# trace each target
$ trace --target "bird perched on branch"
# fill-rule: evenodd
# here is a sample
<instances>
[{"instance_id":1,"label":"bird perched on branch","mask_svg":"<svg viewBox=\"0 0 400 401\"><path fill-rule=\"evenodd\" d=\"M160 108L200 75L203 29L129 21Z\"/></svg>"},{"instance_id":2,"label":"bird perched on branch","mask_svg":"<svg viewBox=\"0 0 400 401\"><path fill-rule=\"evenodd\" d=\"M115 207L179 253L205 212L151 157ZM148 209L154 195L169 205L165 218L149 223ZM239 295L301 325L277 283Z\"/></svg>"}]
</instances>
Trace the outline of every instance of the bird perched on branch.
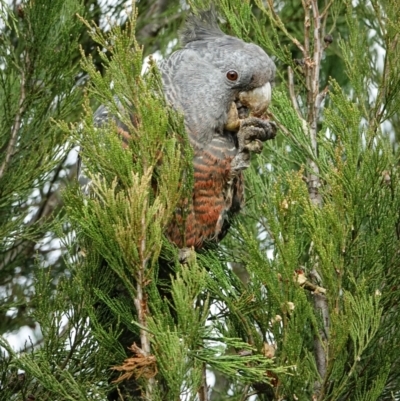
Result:
<instances>
[{"instance_id":1,"label":"bird perched on branch","mask_svg":"<svg viewBox=\"0 0 400 401\"><path fill-rule=\"evenodd\" d=\"M275 73L275 65L268 55L258 46L225 34L219 29L214 11L210 10L196 16L192 15L188 17L185 28L181 32L182 49L176 51L159 65L166 98L173 108L183 112L186 128L194 153L194 189L187 216L184 220L178 210L174 219L167 231L168 238L180 248L187 247L201 248L208 242L221 240L226 234L230 217L242 208L244 187L242 171L249 166L251 152L259 153L262 149L262 142L275 137L276 125L262 117L271 100L271 86ZM95 113L95 124L101 126L109 117L108 110L102 105ZM116 121L121 131L126 129L121 122ZM130 136L127 132L123 132L122 137Z\"/></svg>"},{"instance_id":2,"label":"bird perched on branch","mask_svg":"<svg viewBox=\"0 0 400 401\"><path fill-rule=\"evenodd\" d=\"M243 205L244 191L243 170L249 166L251 152L261 152L264 141L274 138L276 134L276 125L263 117L271 99L271 86L275 73L275 65L266 53L258 46L224 34L218 26L214 11L206 11L197 16L190 16L181 34L182 47L159 65L166 100L172 107L183 114L186 129L193 152L194 182L191 199L185 200L185 216L178 207L165 235L181 249L180 258L189 248L202 249L209 243L221 240L227 233L231 216L239 211ZM124 310L132 306L132 290L127 291L126 280L135 280L141 275L133 273L121 280L119 275L114 279L112 274L108 276L107 288L98 293L107 292L107 300L103 297L99 298L95 308L100 324L106 327L117 327L122 331L118 340L125 350L132 343L139 344L144 349L146 343L140 333L125 325L120 317L115 316L117 310ZM161 297L169 299L173 303L168 286L173 263L160 256L157 283ZM109 111L107 107L101 106L94 115L95 125L100 127L112 118L115 122L123 142L129 141L129 131L127 126ZM134 379L124 384L123 394L130 394L125 398L142 399L140 386ZM146 302L135 296L134 304L138 316L146 316ZM109 400L121 399L120 393L115 390L108 395ZM101 259L99 272L104 271L105 262ZM113 306L119 303L125 308L109 307L112 299ZM133 114L132 121L136 125L134 111L130 110ZM171 317L176 314L171 307Z\"/></svg>"}]
</instances>

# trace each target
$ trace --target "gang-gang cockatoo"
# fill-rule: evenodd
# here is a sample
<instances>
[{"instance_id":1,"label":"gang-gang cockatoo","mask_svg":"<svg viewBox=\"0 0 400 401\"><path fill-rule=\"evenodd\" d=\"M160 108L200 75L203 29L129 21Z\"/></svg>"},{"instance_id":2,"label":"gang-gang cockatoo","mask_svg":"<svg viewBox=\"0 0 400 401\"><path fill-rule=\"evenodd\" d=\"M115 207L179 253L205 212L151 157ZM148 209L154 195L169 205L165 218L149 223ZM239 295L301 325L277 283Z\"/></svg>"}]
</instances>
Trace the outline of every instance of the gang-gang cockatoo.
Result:
<instances>
[{"instance_id":1,"label":"gang-gang cockatoo","mask_svg":"<svg viewBox=\"0 0 400 401\"><path fill-rule=\"evenodd\" d=\"M175 218L167 230L167 237L180 248L186 247L199 249L209 242L221 240L226 234L230 217L242 208L244 185L242 171L249 166L251 152L261 152L262 142L275 137L277 125L261 117L271 101L271 86L275 73L275 66L272 60L259 46L225 34L219 29L214 11L210 10L202 13L198 16L190 15L181 34L182 49L176 51L159 65L162 78L165 96L172 107L183 112L185 125L194 153L194 182L193 195L189 205L189 211L184 223L177 209ZM106 106L101 106L95 113L95 124L100 127L110 116ZM122 131L127 128L113 116ZM183 231L180 224L186 224Z\"/></svg>"}]
</instances>

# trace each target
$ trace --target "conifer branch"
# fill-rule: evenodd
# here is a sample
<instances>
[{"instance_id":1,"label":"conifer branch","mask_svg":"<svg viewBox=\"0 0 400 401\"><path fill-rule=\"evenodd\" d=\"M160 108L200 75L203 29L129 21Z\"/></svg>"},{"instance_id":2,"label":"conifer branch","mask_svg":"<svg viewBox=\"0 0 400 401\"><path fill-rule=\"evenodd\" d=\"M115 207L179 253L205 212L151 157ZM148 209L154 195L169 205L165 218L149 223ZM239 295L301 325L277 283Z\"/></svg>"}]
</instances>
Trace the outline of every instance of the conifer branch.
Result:
<instances>
[{"instance_id":1,"label":"conifer branch","mask_svg":"<svg viewBox=\"0 0 400 401\"><path fill-rule=\"evenodd\" d=\"M318 153L318 145L317 141L318 129L318 117L322 103L328 91L327 87L320 92L319 88L321 61L324 48L322 41L323 36L321 22L322 15L319 12L317 0L302 0L305 15L304 26L304 69L307 93L307 121L306 128L309 139L312 152L316 156ZM314 299L314 308L321 317L322 325L318 333L315 337L314 346L315 358L320 379L314 385L315 394L318 399L322 399L323 395L322 384L325 379L327 371L328 351L327 347L329 335L329 312L327 299L324 291L318 291L317 289L324 289L321 282L316 283L303 283L304 288L312 291ZM308 158L308 166L307 183L309 196L312 203L318 208L322 206L322 198L319 192L320 184L320 174L319 167L314 158ZM299 116L299 111L295 95L293 74L289 68L289 90L292 103ZM314 262L312 271L318 276L318 256L316 256ZM323 12L326 13L329 7L330 2Z\"/></svg>"},{"instance_id":2,"label":"conifer branch","mask_svg":"<svg viewBox=\"0 0 400 401\"><path fill-rule=\"evenodd\" d=\"M62 202L60 199L60 191L65 188L65 186L76 178L76 168L71 168L66 180L57 187L56 184L60 180L60 176L63 170L68 154L66 154L59 164L54 173L53 177L49 183L50 184L47 193L42 195L37 212L26 224L27 229L37 226L40 230L42 225L51 221L53 217L53 212L58 208L62 206ZM18 257L19 259L22 255L27 257L32 254L35 248L35 242L28 239L22 239L18 241L3 254L0 263L0 271L4 269L7 265L15 262Z\"/></svg>"}]
</instances>

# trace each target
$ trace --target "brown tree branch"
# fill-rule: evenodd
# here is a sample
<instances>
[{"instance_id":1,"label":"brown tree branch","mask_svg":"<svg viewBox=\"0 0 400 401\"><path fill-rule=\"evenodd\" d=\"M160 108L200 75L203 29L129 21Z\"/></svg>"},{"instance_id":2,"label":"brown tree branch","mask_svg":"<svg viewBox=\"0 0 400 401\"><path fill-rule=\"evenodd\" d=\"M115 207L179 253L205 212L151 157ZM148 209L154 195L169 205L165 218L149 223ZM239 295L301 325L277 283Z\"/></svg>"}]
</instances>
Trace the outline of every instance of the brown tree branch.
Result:
<instances>
[{"instance_id":1,"label":"brown tree branch","mask_svg":"<svg viewBox=\"0 0 400 401\"><path fill-rule=\"evenodd\" d=\"M324 91L320 94L319 90L320 72L323 48L322 42L321 23L321 17L319 13L318 4L317 0L311 0L311 5L313 17L313 59L312 64L307 68L311 86L310 85L309 100L310 98L308 120L310 127L310 140L312 148L316 155L318 151L317 138L318 132L317 128L319 111L321 106L322 100L325 96ZM326 380L329 346L328 345L330 320L329 315L329 308L326 296L320 293L314 293L314 307L316 311L321 317L322 325L319 329L319 333L315 336L314 345L315 358L320 379L314 385L314 390L318 399L322 400L324 392L321 384ZM319 192L320 185L319 168L315 162L310 160L309 165L310 172L309 175L308 187L311 201L318 207L322 207L322 198ZM313 270L318 271L318 257L316 255Z\"/></svg>"}]
</instances>

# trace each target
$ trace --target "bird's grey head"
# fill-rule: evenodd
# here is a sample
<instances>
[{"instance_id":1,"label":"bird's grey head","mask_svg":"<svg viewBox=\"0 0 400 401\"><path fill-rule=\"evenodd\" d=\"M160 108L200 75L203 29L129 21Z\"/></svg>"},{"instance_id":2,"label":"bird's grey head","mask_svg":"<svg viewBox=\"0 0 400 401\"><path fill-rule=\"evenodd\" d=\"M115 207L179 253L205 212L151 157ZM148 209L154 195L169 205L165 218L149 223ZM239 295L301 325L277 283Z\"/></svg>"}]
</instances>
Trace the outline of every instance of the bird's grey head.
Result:
<instances>
[{"instance_id":1,"label":"bird's grey head","mask_svg":"<svg viewBox=\"0 0 400 401\"><path fill-rule=\"evenodd\" d=\"M275 75L275 64L267 54L258 46L252 43L247 43L238 38L224 34L218 26L216 13L212 9L207 11L202 12L198 16L190 15L187 20L184 28L181 32L181 43L187 48L193 49L200 55L202 59L207 61L216 67L225 77L225 85L235 91L240 92L246 92L267 85L266 91L269 91L266 96L271 96L270 91L270 84L274 81Z\"/></svg>"}]
</instances>

